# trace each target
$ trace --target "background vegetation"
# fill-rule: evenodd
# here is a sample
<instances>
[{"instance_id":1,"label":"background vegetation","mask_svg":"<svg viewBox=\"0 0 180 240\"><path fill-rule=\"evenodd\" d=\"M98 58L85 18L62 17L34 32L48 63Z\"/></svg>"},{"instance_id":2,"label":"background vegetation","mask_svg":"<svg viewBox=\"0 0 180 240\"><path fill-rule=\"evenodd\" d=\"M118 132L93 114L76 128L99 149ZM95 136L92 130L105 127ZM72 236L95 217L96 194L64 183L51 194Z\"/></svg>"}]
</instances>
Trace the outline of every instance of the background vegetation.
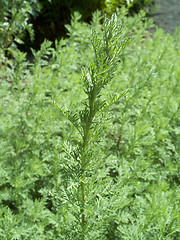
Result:
<instances>
[{"instance_id":1,"label":"background vegetation","mask_svg":"<svg viewBox=\"0 0 180 240\"><path fill-rule=\"evenodd\" d=\"M53 41L58 38L59 39L66 36L67 32L65 25L70 23L72 15L74 11L78 11L81 15L81 21L87 21L89 24L92 18L92 14L96 9L101 10L102 13L106 12L110 17L113 12L115 12L117 7L119 8L125 6L129 9L131 14L138 11L143 8L147 10L149 6L151 6L154 1L152 0L87 0L83 1L79 0L70 0L66 1L62 0L34 0L30 1L14 0L2 0L0 3L0 42L1 48L9 48L12 43L16 43L21 50L26 51L30 51L30 47L38 49L40 48L40 44L46 39Z\"/></svg>"},{"instance_id":2,"label":"background vegetation","mask_svg":"<svg viewBox=\"0 0 180 240\"><path fill-rule=\"evenodd\" d=\"M134 16L126 17L128 13L126 9L122 7L121 11L117 11L118 27L122 21L123 28L120 36L121 40L131 38L130 44L121 52L119 62L114 76L110 83L101 91L101 99L107 102L111 101L114 94L121 95L125 90L130 89L120 100L114 101L105 115L102 115L98 140L93 137L88 157L93 157L94 165L89 164L85 181L89 181L89 187L86 191L87 208L85 213L88 220L87 233L84 229L84 239L167 239L175 240L179 238L180 232L179 202L180 198L179 178L180 140L180 96L180 29L177 29L173 36L166 34L159 28L153 36L148 31L152 26L152 22L147 20L143 11ZM82 68L86 68L95 58L91 42L93 30L102 35L102 18L99 12L94 12L91 24L80 22L81 15L75 12L70 24L66 26L69 38L55 41L55 49L50 41L44 41L39 51L32 50L34 58L33 63L26 61L26 54L12 47L12 55L11 59L6 58L1 51L0 80L0 138L0 239L82 239L82 233L81 224L78 220L81 215L80 207L77 203L78 190L77 185L77 147L80 141L80 136L76 129L61 110L54 106L53 101L59 106L77 112L82 110L82 103L87 97L83 90Z\"/></svg>"}]
</instances>

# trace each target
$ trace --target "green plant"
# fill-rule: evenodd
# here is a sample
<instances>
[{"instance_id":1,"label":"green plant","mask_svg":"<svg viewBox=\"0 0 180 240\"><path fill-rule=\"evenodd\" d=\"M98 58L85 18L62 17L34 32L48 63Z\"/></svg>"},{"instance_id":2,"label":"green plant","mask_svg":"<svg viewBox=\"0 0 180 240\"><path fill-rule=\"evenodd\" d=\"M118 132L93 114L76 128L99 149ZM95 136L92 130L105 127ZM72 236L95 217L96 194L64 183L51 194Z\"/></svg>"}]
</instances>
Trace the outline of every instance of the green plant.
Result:
<instances>
[{"instance_id":1,"label":"green plant","mask_svg":"<svg viewBox=\"0 0 180 240\"><path fill-rule=\"evenodd\" d=\"M127 39L122 39L121 29L121 25L118 21L116 15L112 15L110 20L105 16L101 37L98 37L97 33L93 31L92 39L92 43L95 56L94 60L83 72L84 91L88 98L84 102L84 108L74 114L70 109L66 111L62 110L63 114L68 118L75 127L79 134L80 139L77 142L77 146L73 151L69 153L70 159L65 165L63 178L65 182L65 187L64 191L67 192L70 197L69 202L73 201L77 207L77 211L73 213L80 226L79 236L83 240L85 239L92 225L92 221L91 217L93 205L92 200L96 201L97 196L103 194L98 191L94 191L93 196L92 193L93 189L99 189L100 187L97 182L97 169L101 167L101 160L95 157L96 152L95 147L98 141L98 136L103 129L105 118L104 114L107 107L111 104L119 100L122 95L111 100L111 103L107 101L101 100L101 91L112 79L120 59L121 52L127 43ZM68 191L68 189L73 182L74 187L73 191ZM96 218L102 218L98 213ZM100 183L102 188L107 188ZM104 181L107 181L105 177Z\"/></svg>"},{"instance_id":2,"label":"green plant","mask_svg":"<svg viewBox=\"0 0 180 240\"><path fill-rule=\"evenodd\" d=\"M40 7L37 0L34 0L30 2L28 1L17 0L13 1L7 0L2 0L0 3L0 55L1 57L0 64L8 64L8 60L3 58L5 53L9 58L12 57L14 49L16 49L18 43L20 45L24 43L24 37L26 33L29 35L30 41L33 41L34 37L34 30L32 24L31 22L30 24L30 16L31 16L35 17L39 11Z\"/></svg>"},{"instance_id":3,"label":"green plant","mask_svg":"<svg viewBox=\"0 0 180 240\"><path fill-rule=\"evenodd\" d=\"M119 55L121 63L117 63L117 68L110 82L100 92L99 103L104 101L104 105L95 116L97 123L101 121L101 129L93 123L93 129L90 133L89 147L86 152L87 160L92 160L86 172L85 193L85 211L87 223L86 239L116 240L125 239L162 239L175 240L179 238L179 232L180 220L179 216L180 206L179 174L180 138L179 122L180 66L180 29L172 36L164 33L160 28L152 35L148 31L152 24L142 11L133 17L125 17L127 10L121 9L117 14L118 27L123 20L123 30L118 38L122 41L130 36L132 40ZM100 12L93 15L92 24L81 23L79 14L74 14L71 24L67 26L69 33L69 38L56 41L54 50L51 42L45 40L39 51L33 51L34 61L30 63L26 61L26 55L15 49L14 56L6 67L2 64L0 74L0 184L0 236L1 240L14 239L80 239L81 229L80 202L76 202L81 193L79 186L82 178L71 173L78 173L79 160L81 156L80 148L83 142L82 137L76 128L67 118L68 112L60 110L52 105L53 100L65 109L71 109L73 115L81 113L85 108L84 102L88 103L87 94L83 91L84 85L82 80L86 77L86 73L91 70L90 66L94 66L95 57L91 40L92 30L97 36L97 40L103 38ZM124 97L117 101L115 96L121 95L125 89L131 89ZM78 122L81 129L80 118Z\"/></svg>"},{"instance_id":4,"label":"green plant","mask_svg":"<svg viewBox=\"0 0 180 240\"><path fill-rule=\"evenodd\" d=\"M111 13L116 12L116 9L121 7L127 3L127 1L125 0L106 0L105 3L105 11L109 14L113 14ZM134 0L130 1L133 2L133 1ZM129 6L129 1L128 4Z\"/></svg>"},{"instance_id":5,"label":"green plant","mask_svg":"<svg viewBox=\"0 0 180 240\"><path fill-rule=\"evenodd\" d=\"M154 4L154 0L105 0L105 8L104 8L107 13L111 15L114 12L116 12L116 9L124 6L128 9L130 13L136 13L143 9L148 8L153 2Z\"/></svg>"}]
</instances>

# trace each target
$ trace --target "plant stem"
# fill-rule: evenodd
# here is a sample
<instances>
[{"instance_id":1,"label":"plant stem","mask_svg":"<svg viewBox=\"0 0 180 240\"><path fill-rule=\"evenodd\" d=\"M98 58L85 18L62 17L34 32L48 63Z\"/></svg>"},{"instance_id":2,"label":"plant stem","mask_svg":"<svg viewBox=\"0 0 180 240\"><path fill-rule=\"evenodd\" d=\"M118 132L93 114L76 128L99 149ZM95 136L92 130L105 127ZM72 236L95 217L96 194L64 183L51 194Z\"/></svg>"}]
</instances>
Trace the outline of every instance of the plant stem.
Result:
<instances>
[{"instance_id":1,"label":"plant stem","mask_svg":"<svg viewBox=\"0 0 180 240\"><path fill-rule=\"evenodd\" d=\"M81 170L82 176L80 184L81 190L81 206L80 210L81 216L81 223L82 231L81 240L85 240L86 218L85 220L85 182L84 184L86 165L86 154L88 146L89 140L89 136L91 127L95 113L94 112L94 105L96 97L96 84L94 87L93 96L90 100L89 98L89 112L88 121L85 129L84 130L83 142L82 146L81 165Z\"/></svg>"},{"instance_id":2,"label":"plant stem","mask_svg":"<svg viewBox=\"0 0 180 240\"><path fill-rule=\"evenodd\" d=\"M82 203L80 211L81 213L81 219L82 231L81 240L85 240L85 229L86 225L85 216L84 209L85 211L84 207L85 209L85 190L84 192L85 188L84 190L85 185L83 181L81 181L81 205Z\"/></svg>"}]
</instances>

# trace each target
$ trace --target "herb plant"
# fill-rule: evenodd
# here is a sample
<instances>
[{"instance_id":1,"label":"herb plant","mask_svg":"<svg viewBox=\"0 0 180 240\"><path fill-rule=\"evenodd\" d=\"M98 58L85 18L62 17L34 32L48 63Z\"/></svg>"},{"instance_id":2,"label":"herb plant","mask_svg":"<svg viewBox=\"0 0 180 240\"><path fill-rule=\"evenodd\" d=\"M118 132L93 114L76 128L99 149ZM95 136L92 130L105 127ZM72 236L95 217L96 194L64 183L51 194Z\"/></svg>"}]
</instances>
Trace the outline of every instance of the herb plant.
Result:
<instances>
[{"instance_id":1,"label":"herb plant","mask_svg":"<svg viewBox=\"0 0 180 240\"><path fill-rule=\"evenodd\" d=\"M111 240L130 239L161 239L174 240L179 239L180 213L179 163L180 155L179 104L180 86L179 82L180 78L180 29L174 35L164 34L160 28L153 35L147 30L152 27L151 21L147 20L143 11L132 17L126 17L127 11L121 9L112 19L104 21L104 25L100 24L101 18L98 12L94 13L92 23L81 23L79 14L75 12L70 25L66 26L69 33L69 38L56 41L54 49L51 42L45 41L38 52L33 50L33 62L26 61L26 54L14 49L12 58L8 60L8 64L0 66L0 201L0 239L4 240L9 239L97 239ZM112 33L110 41L105 44L108 32ZM121 20L124 24L121 32ZM127 44L129 36L132 40ZM97 49L97 56L93 49ZM53 102L59 107L54 107ZM126 95L126 89L130 89Z\"/></svg>"},{"instance_id":2,"label":"herb plant","mask_svg":"<svg viewBox=\"0 0 180 240\"><path fill-rule=\"evenodd\" d=\"M103 195L99 191L92 194L93 189L99 188L97 181L97 169L101 168L101 160L95 156L96 152L94 148L98 140L98 135L103 129L104 116L106 108L112 103L119 100L120 97L116 97L109 102L101 99L101 91L112 79L119 63L121 53L128 41L122 38L120 22L117 20L117 16L113 14L110 20L106 17L105 17L103 25L103 31L100 37L94 31L92 35L92 44L95 55L94 59L87 68L83 70L84 93L88 96L84 102L84 108L75 113L69 110L63 112L75 127L80 136L80 140L77 143L77 147L70 153L71 159L65 166L64 173L65 171L64 180L66 177L65 186L65 191L68 191L69 186L75 179L73 188L68 195L70 197L69 201L76 203L77 207L77 212L73 213L77 222L80 223L80 234L82 240L86 239L86 235L90 232L90 228L93 227L92 224L91 216L94 203L97 201L98 195ZM102 189L106 188L106 185L101 185ZM100 218L99 214L97 214L96 218Z\"/></svg>"}]
</instances>

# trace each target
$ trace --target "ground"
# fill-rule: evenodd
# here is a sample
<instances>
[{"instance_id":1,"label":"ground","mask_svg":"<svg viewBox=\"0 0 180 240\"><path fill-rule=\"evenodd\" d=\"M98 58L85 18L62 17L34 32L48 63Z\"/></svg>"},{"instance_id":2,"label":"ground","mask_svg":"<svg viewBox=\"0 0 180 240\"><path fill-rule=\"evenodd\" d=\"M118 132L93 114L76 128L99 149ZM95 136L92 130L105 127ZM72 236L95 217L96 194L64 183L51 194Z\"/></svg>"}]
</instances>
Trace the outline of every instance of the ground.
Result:
<instances>
[{"instance_id":1,"label":"ground","mask_svg":"<svg viewBox=\"0 0 180 240\"><path fill-rule=\"evenodd\" d=\"M164 31L173 34L175 30L179 25L180 27L180 0L155 0L155 1L158 6L158 8L154 11L153 16L154 23L159 27L164 29Z\"/></svg>"}]
</instances>

